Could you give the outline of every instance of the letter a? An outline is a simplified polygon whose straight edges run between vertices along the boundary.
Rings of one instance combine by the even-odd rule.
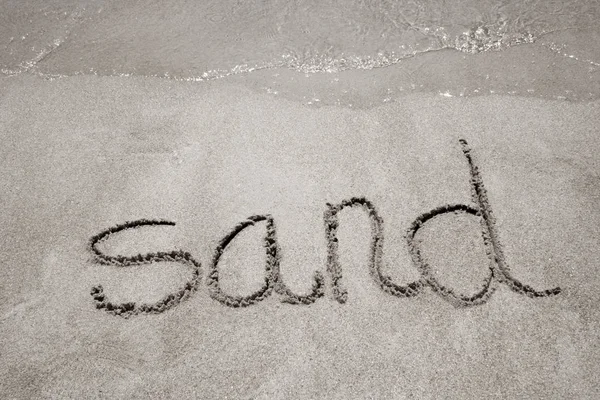
[[[294,304],[310,304],[323,295],[323,276],[317,271],[315,275],[311,293],[303,296],[294,294],[284,283],[280,271],[280,265],[279,248],[277,243],[275,225],[271,215],[259,215],[250,217],[236,226],[230,233],[223,238],[217,247],[209,273],[208,282],[211,297],[229,307],[245,307],[259,302],[269,297],[274,289],[279,294],[283,296],[282,302]],[[248,296],[234,296],[224,293],[219,284],[219,274],[218,263],[225,249],[234,238],[245,229],[260,221],[266,221],[266,232],[264,245],[266,249],[266,256],[264,284],[258,291]]]

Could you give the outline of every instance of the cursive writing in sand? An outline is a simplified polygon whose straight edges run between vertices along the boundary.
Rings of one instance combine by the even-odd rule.
[[[384,240],[383,220],[373,203],[365,198],[353,198],[334,205],[328,203],[324,212],[325,234],[327,245],[327,257],[326,270],[329,280],[333,298],[340,303],[346,303],[349,294],[343,283],[343,269],[339,260],[337,230],[339,225],[338,214],[344,209],[350,207],[361,207],[368,215],[371,227],[371,239],[368,265],[370,274],[375,282],[384,292],[397,297],[414,297],[428,287],[456,307],[468,307],[486,303],[500,283],[505,284],[514,292],[533,298],[557,295],[562,290],[558,287],[539,291],[511,276],[496,230],[496,223],[488,199],[481,175],[473,159],[472,152],[467,142],[461,139],[460,143],[469,168],[473,205],[450,204],[439,207],[417,216],[407,231],[408,246],[413,264],[419,271],[421,276],[419,280],[403,285],[397,283],[381,272]],[[236,225],[217,245],[209,270],[207,281],[210,297],[229,307],[246,307],[260,302],[275,292],[283,303],[309,305],[325,295],[325,278],[319,270],[314,273],[312,287],[308,293],[302,294],[295,293],[287,287],[280,271],[281,260],[274,218],[269,214],[252,216]],[[473,295],[464,295],[439,283],[430,267],[421,255],[420,245],[415,239],[416,233],[433,218],[448,213],[464,213],[472,216],[480,221],[482,237],[489,260],[489,273],[481,290]],[[124,317],[141,314],[160,313],[176,306],[199,288],[201,279],[201,265],[189,252],[177,251],[150,253],[127,257],[106,255],[98,249],[98,244],[112,235],[127,229],[165,225],[175,226],[174,222],[162,220],[139,220],[114,226],[90,238],[90,248],[97,263],[122,267],[163,262],[177,262],[187,265],[191,270],[191,278],[176,292],[169,294],[155,304],[138,304],[131,302],[116,304],[109,301],[101,285],[93,286],[91,293],[97,308]],[[219,260],[231,242],[239,233],[261,221],[266,222],[266,233],[264,237],[266,256],[263,284],[259,290],[247,296],[227,294],[221,287],[219,281]]]

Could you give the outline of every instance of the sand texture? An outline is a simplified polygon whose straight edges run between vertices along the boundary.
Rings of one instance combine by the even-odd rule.
[[[50,81],[24,74],[0,79],[0,206],[0,398],[141,398],[365,399],[597,398],[600,394],[600,325],[598,268],[600,264],[600,143],[598,131],[600,104],[490,96],[468,99],[416,94],[366,111],[332,107],[312,108],[224,81],[178,82],[155,78],[77,76]]]

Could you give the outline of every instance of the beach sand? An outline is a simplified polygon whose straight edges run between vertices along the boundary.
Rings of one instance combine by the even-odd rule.
[[[199,83],[143,77],[71,76],[52,81],[27,74],[0,78],[1,186],[0,261],[0,398],[328,398],[436,398],[598,398],[600,323],[597,268],[600,264],[599,102],[582,103],[504,96],[449,98],[429,93],[410,94],[395,102],[361,110],[329,106],[314,108],[224,80]],[[383,222],[382,273],[401,286],[422,278],[406,235],[416,218],[446,204],[476,205],[471,180],[473,176],[461,139],[467,142],[495,218],[493,239],[503,252],[500,263],[508,265],[513,277],[539,291],[561,287],[559,295],[531,298],[499,281],[494,294],[481,305],[458,307],[427,286],[417,297],[402,298],[385,293],[369,273],[371,231],[368,215],[359,207],[339,212],[338,254],[348,301],[341,305],[332,290],[324,215],[329,206],[358,196],[371,200]],[[250,216],[270,214],[276,227],[281,274],[290,291],[309,294],[315,270],[325,275],[325,295],[309,305],[284,304],[278,292],[249,307],[231,308],[211,298],[207,283],[213,255],[221,239]],[[482,217],[462,212],[442,214],[423,224],[415,236],[421,256],[440,283],[468,296],[480,290],[490,272]],[[98,245],[103,254],[130,256],[140,253],[187,251],[201,264],[201,282],[183,301],[161,313],[122,317],[97,308],[90,292],[99,283],[112,302],[153,303],[183,286],[193,275],[189,265],[174,261],[124,267],[100,264],[88,245],[91,238],[113,226],[145,218],[174,221],[176,226],[143,227],[116,233]],[[245,297],[260,289],[264,279],[266,222],[255,222],[232,240],[219,261],[221,290]]]

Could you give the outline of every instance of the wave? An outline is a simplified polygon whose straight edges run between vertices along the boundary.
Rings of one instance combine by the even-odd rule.
[[[549,34],[569,30],[596,29],[600,14],[600,2],[587,0],[555,1],[464,0],[460,1],[420,0],[395,1],[385,0],[328,1],[310,0],[213,1],[175,0],[167,4],[150,0],[137,2],[96,2],[75,7],[59,0],[41,11],[22,4],[10,13],[0,9],[0,43],[0,69],[4,75],[31,73],[51,78],[79,75],[122,76],[145,76],[199,82],[277,69],[312,75],[339,74],[348,71],[370,71],[401,64],[414,58],[444,64],[445,58],[432,60],[431,54],[447,50],[469,58],[482,53],[492,54],[538,42]],[[544,45],[554,54],[589,61],[587,67],[598,67],[598,60],[562,51],[561,43],[550,42]],[[536,89],[525,86],[521,91]]]

